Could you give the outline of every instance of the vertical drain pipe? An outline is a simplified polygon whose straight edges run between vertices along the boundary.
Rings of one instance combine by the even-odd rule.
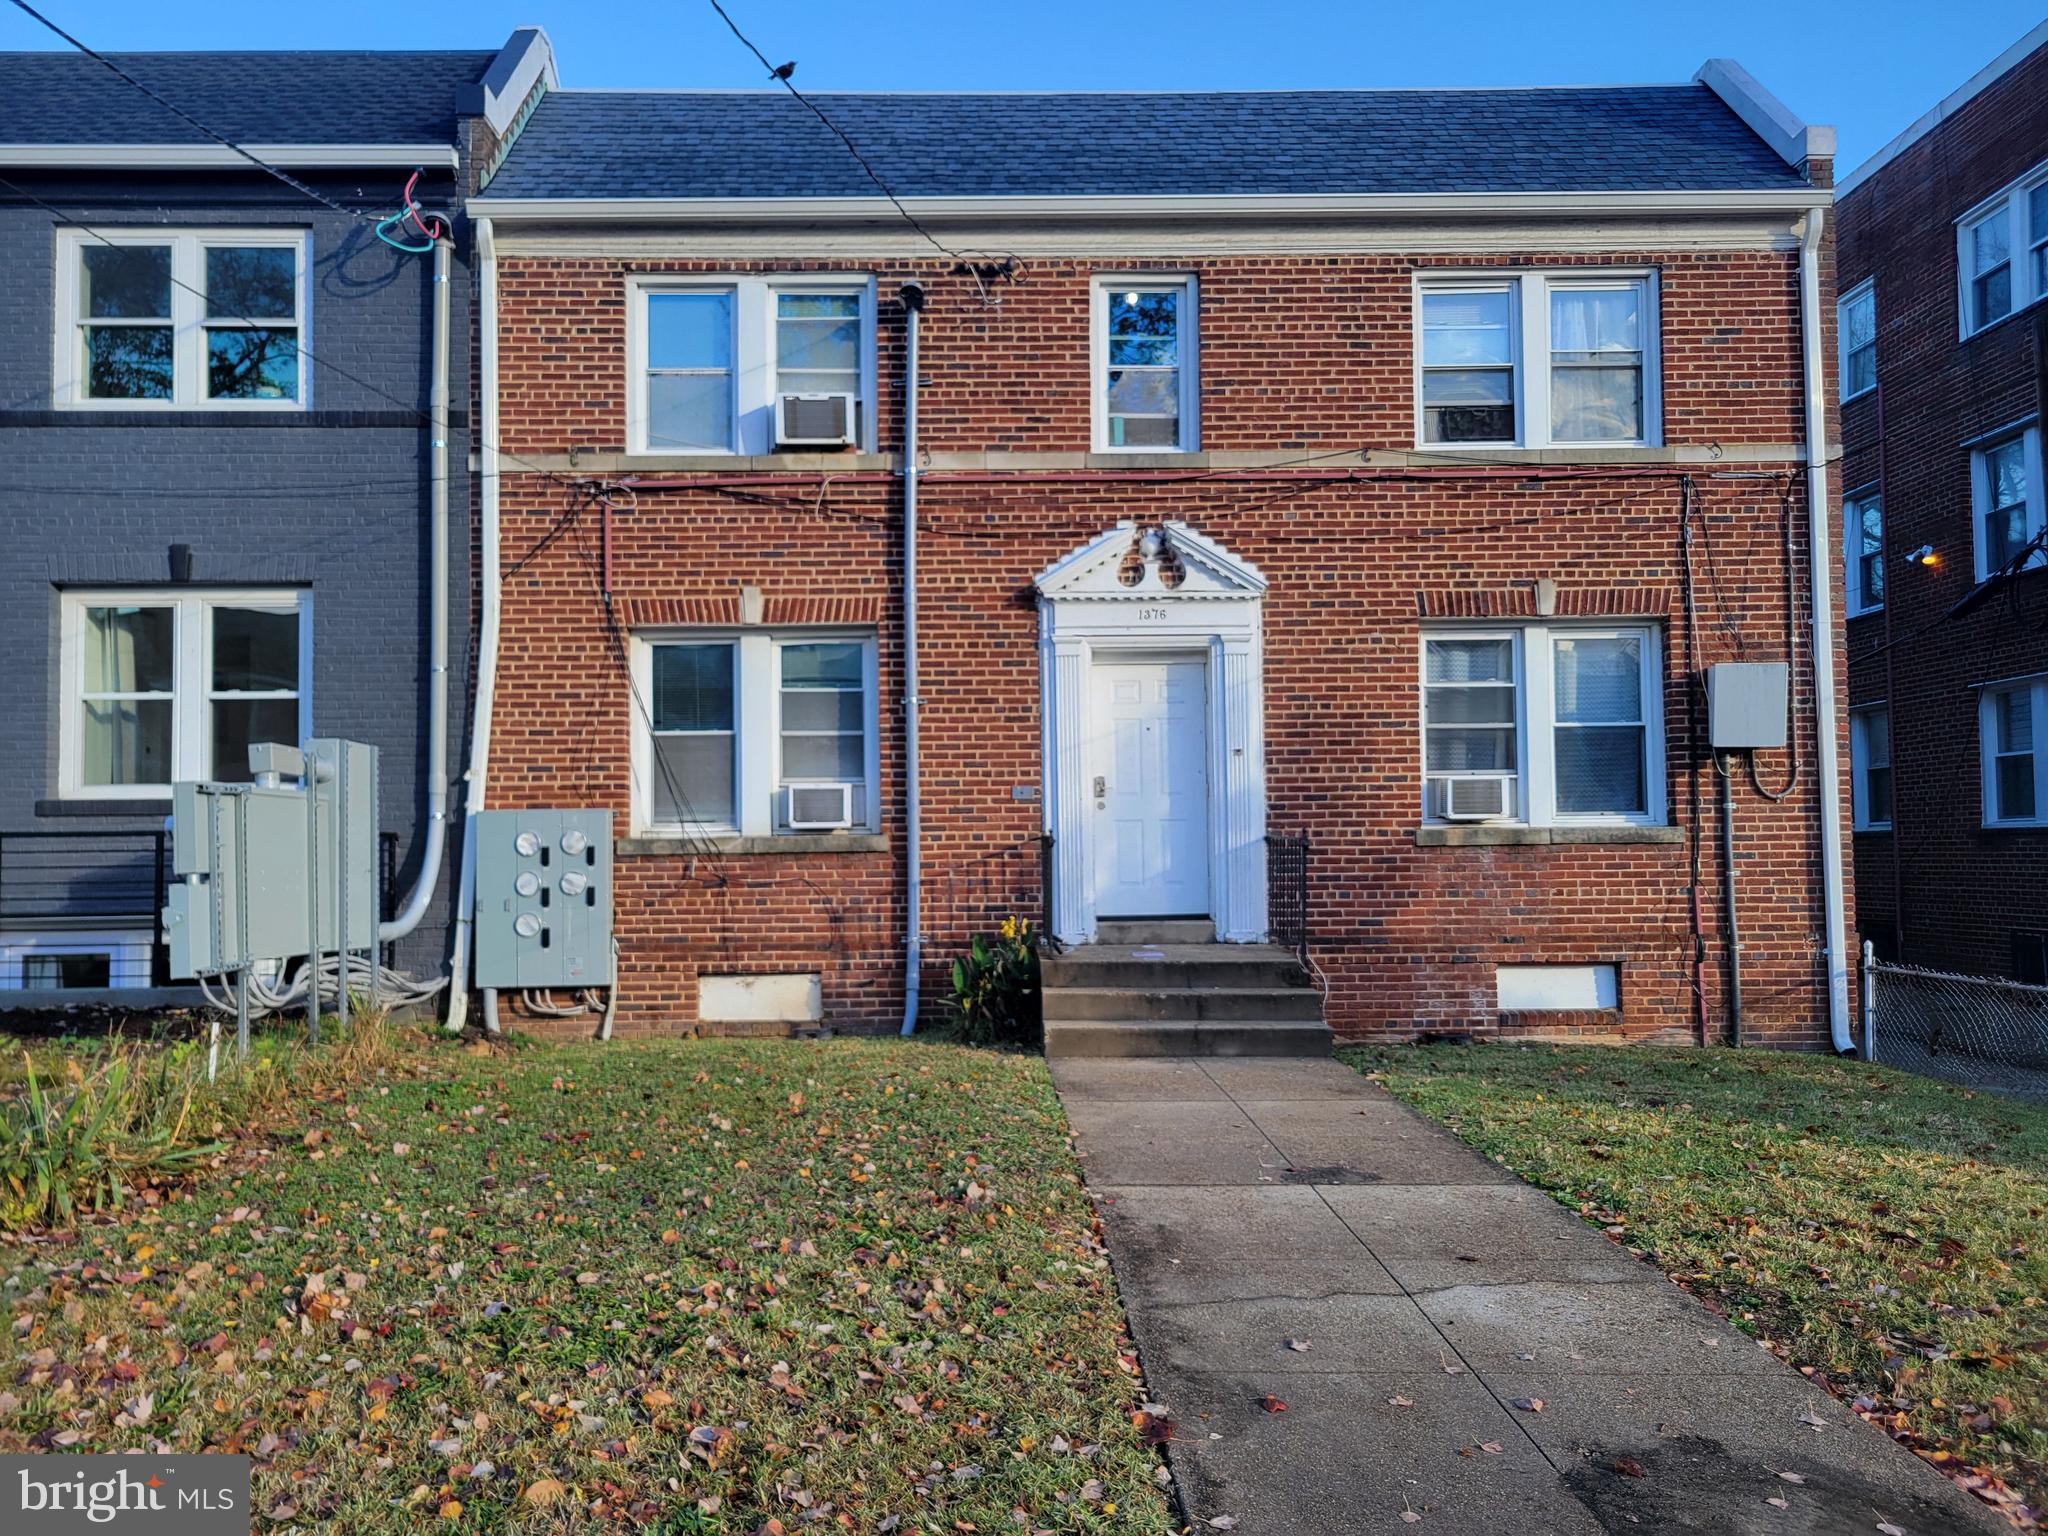
[[[450,241],[435,241],[433,273],[432,375],[430,385],[430,598],[427,813],[426,842],[415,884],[395,918],[378,926],[379,943],[389,943],[410,934],[419,924],[438,884],[446,844],[448,785],[449,486],[450,314]],[[372,955],[372,976],[379,960]]]
[[[1800,293],[1805,379],[1805,423],[1808,478],[1812,645],[1814,663],[1820,823],[1829,1022],[1832,1044],[1838,1054],[1854,1053],[1849,1017],[1841,805],[1837,736],[1831,574],[1834,558],[1829,523],[1825,403],[1826,375],[1822,346],[1819,257],[1826,215],[1825,206],[1814,206],[1805,217],[1800,256]]]
[[[904,1017],[900,1033],[907,1037],[915,1032],[920,1006],[922,947],[921,920],[921,802],[919,772],[919,719],[917,629],[917,537],[919,321],[926,297],[922,285],[914,280],[902,285],[901,296],[905,311],[905,366],[903,448],[903,653],[906,882],[906,967]]]

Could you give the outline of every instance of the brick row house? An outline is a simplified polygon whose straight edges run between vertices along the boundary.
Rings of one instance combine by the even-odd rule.
[[[1009,916],[1044,922],[1073,956],[1126,939],[1302,942],[1323,1018],[1340,1036],[1557,1035],[1842,1047],[1851,1036],[1853,930],[1835,474],[1832,133],[1804,125],[1737,66],[1715,60],[1690,83],[1632,88],[1159,95],[832,95],[817,99],[895,196],[786,93],[547,91],[476,199],[482,371],[481,656],[473,806],[598,806],[614,814],[620,1031],[890,1030],[943,1012],[951,956]],[[1703,668],[1765,663],[1745,728],[1726,672],[1727,751],[1711,749]]]
[[[10,546],[0,572],[0,645],[9,657],[0,778],[0,1005],[189,1002],[190,983],[172,987],[156,917],[165,900],[165,820],[176,779],[248,780],[250,744],[340,735],[380,746],[389,955],[411,972],[440,973],[448,951],[450,829],[429,720],[444,701],[449,762],[465,749],[471,602],[472,245],[460,206],[553,68],[544,37],[527,30],[500,47],[457,52],[118,54],[107,64],[67,51],[0,55],[0,238],[10,258],[0,300],[0,444],[10,471],[0,489]],[[437,255],[423,230],[399,226],[400,251],[375,234],[416,172],[413,198],[448,233]],[[437,647],[433,587],[439,573],[448,618]],[[213,134],[235,141],[280,173],[273,176]]]
[[[2048,323],[2048,26],[2044,22],[1844,179],[1840,191],[1840,348],[1856,895],[1863,934],[1881,955],[1941,969],[2048,984],[2048,575],[2048,502],[2041,444]]]

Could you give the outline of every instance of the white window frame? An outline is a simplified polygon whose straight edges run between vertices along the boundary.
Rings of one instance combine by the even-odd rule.
[[[1957,259],[1959,337],[1965,340],[2021,313],[2048,296],[2048,288],[2038,281],[2034,268],[2030,221],[2032,192],[2048,185],[2048,161],[2043,162],[1969,209],[1954,222]],[[1973,286],[1973,231],[1992,218],[2003,218],[2007,225],[2007,247],[2010,266],[2011,304],[2005,315],[1982,321],[1975,314]]]
[[[881,800],[878,638],[875,632],[837,628],[712,628],[662,627],[633,631],[628,652],[634,690],[631,751],[632,821],[636,835],[769,837],[798,835],[781,825],[781,650],[788,644],[858,644],[862,649],[865,815],[849,830],[855,833],[879,833]],[[651,724],[653,651],[662,644],[727,645],[734,647],[734,824],[660,822],[654,817],[654,759]]]
[[[1108,454],[1182,454],[1200,451],[1199,322],[1200,303],[1198,278],[1191,272],[1163,271],[1098,272],[1091,276],[1089,295],[1091,434],[1093,452]],[[1181,295],[1177,313],[1180,442],[1174,446],[1109,444],[1108,376],[1108,294],[1118,290],[1155,291],[1178,290]]]
[[[1427,758],[1428,642],[1445,640],[1512,641],[1514,662],[1517,804],[1514,813],[1483,824],[1542,827],[1663,826],[1668,818],[1663,707],[1663,645],[1660,625],[1629,623],[1534,622],[1480,627],[1432,625],[1423,628],[1417,650],[1418,743],[1423,824],[1433,826],[1472,825],[1437,817],[1431,804]],[[1640,641],[1641,693],[1645,750],[1645,810],[1640,813],[1560,813],[1556,807],[1554,641],[1561,638],[1632,638]]]
[[[1896,754],[1892,744],[1888,703],[1874,703],[1852,709],[1850,713],[1852,774],[1852,820],[1854,831],[1889,831],[1893,825],[1890,815],[1881,821],[1871,819],[1868,800],[1868,774],[1873,766],[1882,767],[1893,772],[1892,808],[1896,809]],[[1885,716],[1887,757],[1882,765],[1870,763],[1869,722],[1876,714]]]
[[[1879,569],[1885,570],[1886,534],[1882,495],[1874,484],[1846,495],[1843,504],[1844,565],[1844,588],[1848,617],[1854,617],[1881,611],[1885,603],[1882,594],[1873,599],[1864,589],[1862,508],[1873,503],[1877,504],[1880,524]]]
[[[877,330],[875,277],[870,273],[841,272],[789,274],[636,274],[626,279],[626,452],[635,456],[766,456],[775,452],[774,397],[777,375],[776,295],[783,293],[856,294],[860,300],[860,368],[857,452],[876,453]],[[727,293],[733,295],[733,439],[723,449],[650,447],[648,439],[648,304],[650,296],[667,293]]]
[[[26,990],[26,960],[35,956],[105,955],[108,959],[110,989],[148,986],[154,931],[142,929],[104,929],[82,930],[52,929],[10,932],[0,940],[0,992]],[[140,974],[142,981],[121,979]]]
[[[80,410],[173,411],[208,410],[269,412],[306,410],[312,401],[310,274],[312,238],[307,230],[274,227],[247,229],[165,229],[126,227],[102,230],[65,228],[56,233],[56,321],[53,331],[53,401],[59,408]],[[294,250],[298,389],[292,399],[227,399],[208,396],[205,296],[205,251],[220,246]],[[86,324],[79,312],[83,251],[110,245],[127,247],[171,247],[170,321],[173,334],[173,396],[169,399],[98,398],[87,394],[83,331]]]
[[[1838,352],[1838,386],[1843,403],[1875,391],[1877,385],[1876,357],[1878,345],[1876,329],[1876,303],[1874,275],[1861,281],[1840,296],[1837,308]],[[1853,349],[1849,345],[1848,314],[1853,307],[1865,301],[1870,305],[1872,318],[1872,339],[1867,346],[1873,360],[1870,384],[1853,391],[1849,387],[1850,362]]]
[[[174,782],[214,778],[209,709],[214,700],[209,663],[212,653],[213,609],[227,607],[296,612],[299,624],[298,739],[301,743],[313,734],[313,638],[311,593],[304,589],[152,588],[65,590],[60,610],[59,798],[91,800],[169,800],[172,785],[96,785],[83,783],[84,612],[93,607],[160,607],[173,609],[172,761]]]
[[[1979,719],[1982,825],[1988,829],[2048,827],[2048,673],[1983,684],[1979,689]],[[1996,702],[1999,696],[2024,689],[2032,691],[2032,703],[2035,815],[2030,818],[2004,818],[1997,815],[1997,729]]]
[[[1492,270],[1416,269],[1411,278],[1412,355],[1411,364],[1412,432],[1416,452],[1449,454],[1556,448],[1612,449],[1662,446],[1661,331],[1660,275],[1655,268],[1580,266],[1532,270]],[[1644,434],[1641,438],[1576,441],[1551,436],[1551,288],[1614,288],[1634,285],[1642,290],[1645,328],[1642,368]],[[1517,435],[1513,442],[1432,443],[1425,440],[1423,397],[1423,294],[1435,290],[1499,290],[1503,285],[1511,287],[1511,307],[1516,328],[1513,351]]]
[[[2048,520],[2048,488],[2043,485],[2043,457],[2040,427],[2036,421],[2004,428],[1980,438],[1970,445],[1971,527],[1975,575],[1980,582],[1992,574],[1985,536],[1985,521],[1992,510],[1987,469],[1987,452],[2017,439],[2023,442],[2023,465],[2027,483],[2026,537],[2032,538]],[[2048,551],[2037,552],[2028,563],[2029,569],[2048,564]]]

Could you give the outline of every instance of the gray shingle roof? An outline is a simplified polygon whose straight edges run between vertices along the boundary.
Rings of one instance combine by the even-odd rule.
[[[497,50],[451,52],[265,52],[108,54],[121,68],[179,107],[234,141],[261,144],[380,144],[455,143],[458,90],[481,79]],[[91,59],[72,52],[0,53],[0,144],[204,144],[212,142]]]
[[[813,97],[901,196],[1186,195],[1791,188],[1803,180],[1703,84],[1680,85],[1509,90],[1107,94],[821,94]],[[874,197],[877,189],[833,135],[786,93],[571,91],[547,95],[485,193],[492,198]]]

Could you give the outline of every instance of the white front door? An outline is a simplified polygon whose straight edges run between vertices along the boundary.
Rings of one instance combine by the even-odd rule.
[[[1209,916],[1206,666],[1200,660],[1099,661],[1095,664],[1089,788],[1094,821],[1095,906],[1100,916]]]

